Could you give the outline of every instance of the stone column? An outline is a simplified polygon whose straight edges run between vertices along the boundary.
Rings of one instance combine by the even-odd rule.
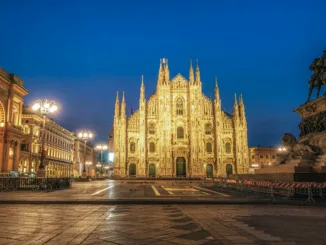
[[[20,142],[17,142],[15,148],[14,154],[13,169],[11,170],[18,171],[19,165],[20,149]],[[30,170],[30,167],[29,168]]]

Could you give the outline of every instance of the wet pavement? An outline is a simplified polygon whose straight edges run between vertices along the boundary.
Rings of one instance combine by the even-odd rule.
[[[203,244],[207,245],[216,244],[251,244],[272,245],[281,244],[285,245],[296,244],[301,245],[305,244],[318,245],[326,244],[326,207],[301,207],[269,205],[248,205],[244,206],[238,205],[9,205],[1,204],[0,209],[0,244],[16,245],[21,244],[57,244],[61,245],[70,244],[92,244],[96,245],[109,244],[188,244]]]
[[[151,203],[155,202],[166,203],[212,203],[255,203],[261,201],[270,202],[271,200],[267,197],[260,197],[258,201],[256,196],[246,196],[238,192],[230,193],[208,190],[200,187],[200,181],[146,181],[148,182],[128,180],[130,181],[124,181],[104,180],[106,181],[78,182],[73,182],[72,186],[70,189],[47,192],[17,191],[13,192],[0,192],[0,203],[12,201],[12,203],[25,202],[29,203],[38,202],[69,203],[84,203],[111,204],[115,201],[119,203],[127,203],[133,201],[133,203]]]

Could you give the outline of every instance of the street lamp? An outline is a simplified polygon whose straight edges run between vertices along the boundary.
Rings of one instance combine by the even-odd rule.
[[[92,163],[93,162],[86,162],[85,165],[87,165],[87,175],[90,176],[89,174],[89,170],[90,166]]]
[[[78,138],[84,141],[84,163],[83,176],[86,177],[86,147],[87,141],[93,138],[93,133],[91,131],[87,130],[83,130],[78,133]]]
[[[105,166],[104,169],[105,167],[105,174],[108,176],[107,170],[109,169],[109,166]]]
[[[95,146],[95,149],[98,151],[100,151],[100,158],[99,162],[102,162],[102,152],[108,149],[108,146],[104,144],[99,144]]]
[[[38,177],[45,177],[45,173],[44,169],[45,167],[43,162],[45,157],[44,144],[45,130],[46,116],[51,113],[54,113],[58,108],[55,102],[54,101],[50,101],[46,99],[44,100],[46,101],[38,100],[34,103],[32,107],[33,111],[37,111],[41,113],[43,117],[42,135],[41,140],[41,160],[40,165],[38,169]]]

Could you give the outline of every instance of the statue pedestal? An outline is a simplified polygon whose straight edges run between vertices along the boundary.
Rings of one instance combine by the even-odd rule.
[[[294,111],[301,115],[302,120],[299,126],[300,132],[299,143],[307,142],[308,141],[310,145],[320,147],[323,151],[324,154],[326,154],[326,95],[320,97],[301,106]]]

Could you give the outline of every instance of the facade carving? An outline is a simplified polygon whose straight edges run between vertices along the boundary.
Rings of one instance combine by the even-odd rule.
[[[114,175],[118,177],[133,176],[146,177],[191,177],[214,176],[224,176],[231,173],[247,173],[249,166],[247,130],[247,124],[244,105],[241,95],[238,103],[235,97],[232,115],[222,110],[218,85],[216,81],[214,102],[202,93],[202,82],[200,76],[200,70],[197,61],[195,73],[190,63],[189,81],[179,74],[171,80],[167,59],[161,59],[156,91],[147,101],[145,97],[145,87],[143,77],[141,83],[139,105],[138,111],[127,117],[125,96],[123,92],[121,104],[117,93],[115,107],[113,141],[115,157],[114,162]]]
[[[19,77],[14,74],[10,74],[4,70],[5,69],[0,68],[0,172],[7,173],[14,170],[18,170],[20,152],[21,144],[23,133],[21,125],[23,102],[24,96],[28,94],[28,92],[24,87],[24,83]]]

